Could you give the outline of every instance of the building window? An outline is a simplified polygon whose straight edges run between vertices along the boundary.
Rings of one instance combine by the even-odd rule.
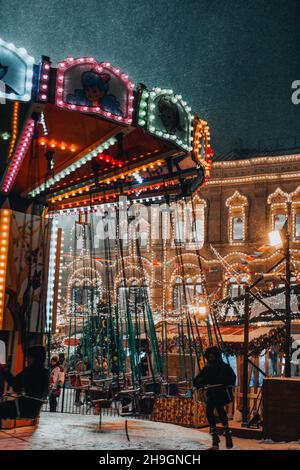
[[[230,284],[229,286],[228,293],[230,297],[238,297],[244,293],[244,286],[239,284]]]
[[[270,206],[271,222],[271,230],[278,230],[282,229],[286,221],[287,217],[287,206],[289,199],[289,194],[284,192],[279,188],[277,188],[276,191],[268,196],[268,200],[267,201]]]
[[[240,244],[246,240],[246,231],[247,209],[248,203],[247,198],[239,193],[239,191],[235,191],[233,195],[226,200],[226,205],[228,208],[228,234],[229,242],[235,244]]]
[[[196,298],[198,298],[202,295],[204,294],[203,281],[200,277],[196,279],[195,288],[195,294]]]
[[[235,241],[242,240],[240,241],[244,240],[244,219],[241,217],[232,217],[232,239]]]
[[[197,196],[195,196],[193,202],[192,210],[193,230],[193,241],[198,244],[203,244],[205,237],[205,212],[207,205],[205,200],[201,199]]]
[[[140,285],[135,281],[133,280],[130,284],[125,286],[123,285],[118,287],[117,296],[118,294],[118,301],[119,309],[121,314],[126,314],[127,307],[132,314],[137,313],[141,313],[141,306],[146,305],[150,298],[150,290],[146,284]]]
[[[186,278],[183,283],[182,279],[178,277],[175,281],[173,288],[173,294],[172,298],[173,308],[176,313],[181,312],[184,307],[193,306],[200,302],[204,294],[203,281],[201,277],[195,278]]]
[[[182,284],[182,278],[177,278],[173,287],[173,293],[172,300],[174,312],[178,313],[181,312],[184,305],[183,282]]]
[[[227,277],[226,284],[227,282],[227,288],[224,293],[228,296],[232,298],[236,298],[241,296],[244,295],[245,291],[245,284],[249,283],[250,279],[250,277],[248,273],[241,273],[236,275]],[[235,266],[234,267],[235,269],[239,269]]]
[[[88,286],[81,286],[74,285],[72,289],[72,313],[74,314],[79,312],[87,314],[96,313],[97,311],[97,306],[100,300],[98,287]]]
[[[195,196],[192,202],[185,203],[183,202],[176,204],[173,217],[174,235],[174,243],[182,243],[197,244],[200,249],[204,242],[205,235],[205,217],[206,201]]]
[[[141,248],[146,248],[148,243],[148,231],[142,231],[144,232],[140,232],[139,237],[139,241]]]
[[[274,230],[278,230],[282,229],[287,219],[287,215],[283,213],[279,213],[274,216]]]
[[[176,219],[175,221],[175,225],[174,230],[175,231],[174,236],[174,240],[176,243],[180,243],[184,242],[184,221]]]
[[[296,213],[295,216],[295,238],[299,239],[300,237],[300,213]]]
[[[194,242],[200,244],[198,243],[203,243],[204,239],[204,220],[203,218],[199,218],[194,221],[193,234]]]

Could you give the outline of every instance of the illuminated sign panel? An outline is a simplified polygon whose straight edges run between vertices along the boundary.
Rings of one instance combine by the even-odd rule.
[[[134,85],[129,81],[128,76],[107,62],[99,63],[94,58],[79,58],[77,59],[69,58],[59,64],[58,69],[56,91],[56,104],[60,107],[83,112],[93,112],[113,120],[128,124],[132,123],[133,103],[133,91]]]
[[[191,108],[187,106],[187,103],[183,101],[181,95],[174,95],[173,90],[163,90],[158,87],[151,91],[144,90],[141,97],[138,124],[146,128],[149,132],[163,138],[173,142],[180,147],[187,151],[192,150],[191,144],[192,140],[192,115],[190,114]]]
[[[29,56],[24,48],[16,48],[13,43],[8,43],[0,39],[0,79],[2,83],[2,86],[0,90],[0,99],[6,99],[22,101],[29,101],[31,97],[33,70],[34,59],[30,56]]]

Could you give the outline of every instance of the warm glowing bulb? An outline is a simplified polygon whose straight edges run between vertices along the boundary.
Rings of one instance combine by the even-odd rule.
[[[271,246],[277,246],[282,245],[282,240],[281,235],[279,230],[274,230],[269,233],[269,241]]]

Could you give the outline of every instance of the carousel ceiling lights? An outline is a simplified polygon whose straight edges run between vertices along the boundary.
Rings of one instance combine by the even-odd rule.
[[[165,162],[162,160],[158,160],[158,161],[146,164],[133,170],[122,171],[122,172],[112,177],[104,178],[106,179],[101,180],[101,183],[105,183],[109,185],[120,180],[124,180],[128,177],[134,176],[137,172],[146,171],[150,168],[154,170],[156,166],[159,167]],[[53,203],[57,201],[61,201],[62,199],[80,195],[88,191],[95,186],[94,182],[90,184],[67,192],[58,196],[51,198],[49,201]]]
[[[101,144],[85,154],[78,160],[74,162],[70,165],[58,173],[52,178],[49,178],[46,183],[43,184],[33,190],[29,194],[29,196],[33,197],[39,194],[44,191],[48,188],[54,185],[67,176],[79,168],[84,165],[89,161],[96,157],[105,150],[106,150],[118,141],[113,137],[112,137]]]

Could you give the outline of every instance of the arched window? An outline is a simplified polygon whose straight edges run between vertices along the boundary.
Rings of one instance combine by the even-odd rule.
[[[184,299],[183,284],[182,279],[178,277],[178,278],[175,279],[175,282],[173,286],[173,290],[172,301],[174,312],[177,313],[181,312],[185,303]]]
[[[74,315],[85,315],[96,314],[97,310],[102,294],[102,281],[99,272],[95,268],[88,266],[81,266],[75,270],[68,280],[67,285],[67,313],[70,313]]]
[[[193,236],[193,242],[200,246],[202,246],[205,240],[205,212],[207,208],[207,204],[205,200],[201,199],[197,196],[195,196],[192,204],[190,204],[192,210]]]
[[[6,345],[4,341],[0,340],[0,364],[6,364]]]
[[[292,208],[291,213],[292,220],[291,229],[293,238],[295,242],[299,243],[300,241],[300,186],[298,186],[295,191],[290,194],[291,208]]]
[[[233,244],[239,244],[243,243],[246,239],[247,221],[247,209],[248,203],[247,198],[239,193],[239,191],[235,191],[233,195],[226,200],[226,205],[228,208],[228,234],[229,242]]]
[[[283,228],[285,223],[287,219],[287,214],[281,213],[279,213],[274,215],[274,220],[273,222],[274,230],[279,230]]]
[[[295,213],[295,224],[294,235],[296,239],[300,240],[300,209],[299,212]]]
[[[130,236],[129,238],[130,227],[126,219],[119,224],[118,234],[121,244],[122,242],[123,249],[128,249],[129,247],[129,242]]]
[[[147,304],[150,300],[150,290],[147,283],[144,281],[140,284],[137,279],[132,279],[125,283],[123,281],[117,289],[118,303],[120,313],[124,315],[128,307],[130,314],[140,313],[143,306]]]
[[[249,276],[247,273],[243,274],[232,275],[228,277],[226,282],[227,290],[226,295],[232,298],[234,298],[242,296],[245,292],[245,286],[249,281]]]
[[[148,222],[146,220],[142,219],[141,219],[138,225],[138,240],[141,248],[144,249],[148,247],[149,239],[150,226]]]
[[[181,312],[184,307],[193,306],[197,305],[202,298],[204,294],[203,279],[200,277],[185,277],[183,280],[181,277],[177,277],[174,282],[173,287],[172,301],[174,312],[177,313]]]
[[[173,208],[173,212],[172,216],[173,222],[173,233],[174,241],[176,244],[180,243],[184,243],[185,239],[185,228],[186,206],[184,202],[178,202],[180,203],[174,205]]]
[[[282,229],[287,220],[288,206],[289,197],[288,193],[283,192],[280,188],[277,188],[275,192],[269,195],[267,201],[270,206],[270,226],[271,230],[278,230]]]
[[[177,204],[173,213],[174,233],[174,241],[177,243],[189,243],[196,244],[201,248],[204,242],[205,234],[205,211],[207,205],[205,201],[197,196],[195,196],[192,202],[185,203],[183,202]]]
[[[201,277],[197,277],[199,278],[196,278],[195,287],[195,293],[196,297],[200,297],[204,293],[203,280]]]

